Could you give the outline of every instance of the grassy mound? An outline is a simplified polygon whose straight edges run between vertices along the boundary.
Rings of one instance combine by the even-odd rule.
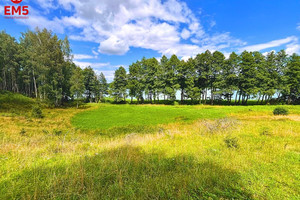
[[[30,110],[35,103],[36,102],[32,99],[24,96],[20,94],[8,92],[9,91],[0,91],[0,111],[3,112],[22,113],[22,112]]]

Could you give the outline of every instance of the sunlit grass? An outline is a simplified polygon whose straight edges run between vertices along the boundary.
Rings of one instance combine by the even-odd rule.
[[[33,119],[29,115],[0,116],[0,199],[221,199],[298,199],[300,195],[299,181],[300,139],[300,106],[286,106],[290,111],[290,116],[273,116],[272,111],[277,106],[250,106],[246,107],[206,106],[151,106],[99,105],[91,104],[89,109],[43,109],[44,119]],[[122,128],[134,125],[129,133],[104,137],[99,129],[111,129],[117,125]],[[239,148],[228,148],[224,140],[229,137],[236,138]],[[159,127],[149,134],[139,131],[134,131],[136,127],[149,126]],[[25,133],[21,134],[23,128]],[[81,124],[80,119],[84,120]]]
[[[119,105],[103,104],[94,108],[94,109],[79,113],[72,118],[72,125],[81,129],[106,129],[116,127],[125,127],[129,125],[138,126],[145,126],[171,123],[178,122],[191,122],[198,119],[214,119],[223,118],[232,115],[259,116],[268,115],[273,115],[272,111],[277,106],[214,106],[216,107],[208,106],[166,106],[132,105]],[[300,114],[300,109],[295,106],[284,106],[291,109],[292,113],[296,114]]]

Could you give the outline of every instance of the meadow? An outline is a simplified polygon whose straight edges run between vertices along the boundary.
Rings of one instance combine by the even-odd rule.
[[[31,116],[31,107],[38,103],[20,95],[12,95],[8,93],[0,95],[0,199],[300,199],[300,106],[280,106],[288,109],[291,113],[286,116],[274,116],[272,112],[277,106],[188,106],[138,105],[86,104],[79,109],[73,108],[42,108],[44,118],[36,119]]]

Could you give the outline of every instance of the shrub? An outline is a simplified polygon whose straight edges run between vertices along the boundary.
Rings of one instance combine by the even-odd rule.
[[[274,109],[273,114],[276,115],[288,115],[289,113],[288,109],[282,107],[278,107]]]
[[[231,137],[229,136],[225,138],[224,141],[227,147],[230,148],[239,148],[238,141],[239,140],[235,137]]]
[[[20,132],[21,137],[22,136],[25,136],[26,132],[26,131],[23,127]]]
[[[54,135],[58,136],[62,135],[62,131],[57,129],[54,129],[53,131]]]
[[[174,101],[173,105],[176,106],[180,104],[176,101]]]
[[[32,117],[37,118],[43,118],[44,117],[42,112],[42,108],[41,110],[40,106],[34,106],[32,109],[32,114],[31,112],[32,116]]]

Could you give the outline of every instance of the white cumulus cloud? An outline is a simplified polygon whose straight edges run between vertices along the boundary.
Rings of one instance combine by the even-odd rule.
[[[258,51],[270,48],[281,46],[292,42],[293,43],[298,41],[298,38],[294,36],[291,36],[283,39],[275,40],[265,43],[253,45],[243,47],[238,50],[241,52],[245,50],[250,51]]]
[[[43,11],[40,11],[40,15],[35,14],[33,18],[25,22],[28,26],[32,27],[36,26],[50,28],[61,33],[65,31],[70,34],[70,39],[75,40],[95,42],[99,44],[98,52],[105,54],[122,55],[129,51],[131,47],[141,48],[154,50],[162,54],[168,54],[173,52],[177,52],[178,56],[192,56],[204,50],[203,48],[220,50],[227,47],[241,45],[241,41],[234,38],[227,32],[213,35],[209,34],[204,30],[199,17],[195,15],[183,0],[167,0],[163,1],[159,0],[101,0],[101,2],[92,0],[38,0],[39,5],[46,11],[51,10],[65,9],[68,12],[62,12],[59,17],[51,19],[46,19],[43,15]],[[192,43],[188,42],[187,39],[191,39]]]

